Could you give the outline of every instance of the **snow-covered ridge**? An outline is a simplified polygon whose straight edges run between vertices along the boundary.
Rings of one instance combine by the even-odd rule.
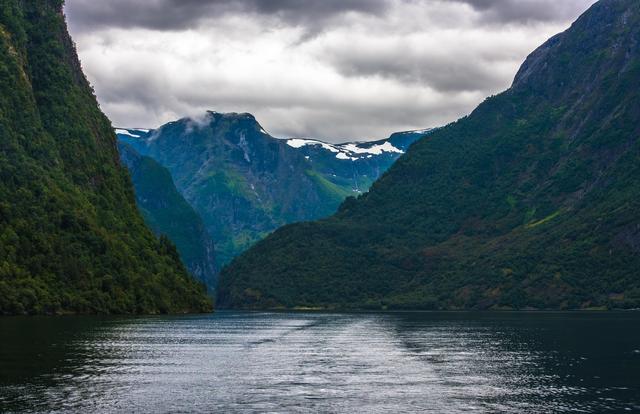
[[[319,145],[323,147],[323,148],[327,150],[335,153],[339,153],[340,151],[335,145],[330,144],[315,140],[301,139],[290,139],[286,141],[288,145],[294,148],[300,148],[304,146],[311,145]]]
[[[405,152],[397,148],[394,145],[387,141],[387,142],[368,147],[359,147],[355,144],[349,143],[351,144],[342,145],[341,148],[349,152],[356,154],[367,154],[380,155],[384,152],[399,153],[401,154]]]
[[[284,140],[289,147],[298,149],[308,146],[317,146],[335,155],[338,160],[351,161],[356,161],[386,154],[404,154],[404,150],[397,147],[389,140],[383,141],[355,142],[338,144],[334,144],[312,139],[293,138]],[[153,141],[157,134],[150,135],[150,132],[155,132],[156,130],[143,129],[139,128],[115,128],[116,134],[123,136],[148,140]],[[431,129],[408,131],[396,133],[399,134],[425,134],[431,131]],[[266,135],[271,136],[260,124],[257,124],[260,133]],[[210,111],[205,114],[209,117],[213,116],[226,115]],[[252,116],[249,114],[234,114],[229,114],[229,116]],[[184,119],[191,120],[189,117]]]
[[[324,149],[336,154],[336,159],[355,161],[362,158],[370,158],[375,155],[381,155],[384,153],[392,153],[403,154],[404,151],[396,147],[388,141],[381,144],[359,143],[333,144],[326,143],[321,141],[305,139],[290,139],[286,141],[288,145],[294,148],[301,148],[305,146],[320,146]]]
[[[150,131],[147,129],[126,129],[116,128],[115,131],[116,134],[130,136],[136,138],[140,138],[144,135],[148,133]]]

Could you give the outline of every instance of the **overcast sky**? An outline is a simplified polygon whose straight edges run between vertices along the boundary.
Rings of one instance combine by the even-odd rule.
[[[523,58],[550,36],[565,29],[596,0],[67,0],[66,13],[86,74],[94,86],[101,106],[116,126],[152,128],[184,116],[196,116],[206,110],[253,113],[266,130],[278,137],[312,137],[333,141],[381,139],[396,131],[441,126],[468,113],[486,97],[508,88]]]

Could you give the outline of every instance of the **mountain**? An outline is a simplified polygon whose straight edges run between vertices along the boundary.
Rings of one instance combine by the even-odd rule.
[[[142,155],[151,157],[169,170],[179,191],[201,217],[214,240],[219,265],[227,263],[234,257],[282,225],[294,222],[313,220],[331,215],[346,197],[362,193],[416,140],[429,131],[408,132],[396,134],[387,140],[370,143],[331,144],[309,139],[277,139],[268,134],[251,114],[208,112],[198,119],[186,118],[164,125],[156,130],[116,129],[119,140],[131,146]]]
[[[137,205],[147,224],[157,235],[166,235],[176,246],[182,260],[191,274],[207,286],[210,291],[214,290],[217,282],[217,272],[215,263],[214,244],[200,217],[180,194],[174,185],[170,172],[150,157],[142,156],[129,145],[121,142],[118,146],[122,162],[129,170],[135,190]]]
[[[67,32],[61,0],[22,1],[8,0],[0,2],[0,178],[0,314],[45,313],[146,313],[201,311],[212,309],[203,287],[188,275],[173,246],[166,238],[158,239],[146,226],[136,207],[134,195],[128,173],[120,166],[115,137],[110,123],[100,110],[90,87],[82,72],[73,43]]]
[[[305,157],[314,172],[341,188],[344,196],[356,196],[367,191],[373,182],[385,172],[408,148],[412,143],[428,134],[432,130],[427,130],[402,132],[396,133],[387,139],[370,142],[358,142],[338,144],[332,144],[316,140],[295,138],[286,140],[287,145],[295,149]],[[339,203],[332,208],[332,214],[337,208]]]
[[[222,273],[217,298],[220,307],[248,308],[307,307],[332,308],[487,309],[535,309],[640,308],[640,78],[640,3],[636,0],[600,0],[565,32],[550,39],[526,59],[509,90],[486,100],[473,113],[415,143],[367,193],[343,203],[335,215],[325,220],[285,226],[232,262]]]

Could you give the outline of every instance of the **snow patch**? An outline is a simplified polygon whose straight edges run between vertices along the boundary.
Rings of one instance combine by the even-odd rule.
[[[115,132],[116,134],[130,136],[135,138],[139,138],[142,136],[133,134],[128,130],[122,129],[116,129]],[[142,131],[141,129],[140,131]]]
[[[240,140],[238,146],[243,150],[244,154],[244,159],[249,163],[251,163],[251,159],[249,155],[249,148],[244,131],[243,130],[240,134]]]
[[[307,145],[314,145],[318,143],[317,141],[306,140],[302,139],[289,139],[286,144],[294,148],[300,148]]]
[[[380,155],[384,152],[387,152],[403,154],[405,152],[397,148],[388,141],[382,144],[375,145],[367,148],[363,148],[359,147],[355,144],[348,144],[341,146],[342,149],[351,153],[356,154],[367,154]]]
[[[330,151],[334,153],[338,153],[341,151],[334,146],[320,141],[315,140],[299,139],[291,139],[287,140],[287,145],[288,145],[294,148],[300,148],[304,146],[311,145],[319,145],[323,148]]]
[[[345,153],[341,152],[339,152],[336,156],[336,158],[343,160],[349,160],[354,161],[358,159],[357,157],[351,157]]]

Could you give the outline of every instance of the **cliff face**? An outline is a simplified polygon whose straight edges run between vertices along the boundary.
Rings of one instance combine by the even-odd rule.
[[[530,308],[579,309],[599,306],[623,308],[640,306],[638,231],[640,220],[640,90],[640,3],[635,0],[600,0],[567,31],[551,39],[529,57],[517,75],[511,89],[482,103],[472,114],[418,142],[362,197],[344,203],[335,216],[322,222],[299,224],[281,229],[232,263],[222,274],[218,303],[228,307],[302,306],[445,309]]]
[[[64,21],[61,1],[52,0],[33,2],[11,0],[0,3],[0,177],[0,313],[115,312],[119,313],[200,311],[211,309],[202,287],[189,277],[171,244],[157,239],[145,225],[137,210],[129,176],[120,166],[115,138],[109,121],[101,112],[82,71]]]

